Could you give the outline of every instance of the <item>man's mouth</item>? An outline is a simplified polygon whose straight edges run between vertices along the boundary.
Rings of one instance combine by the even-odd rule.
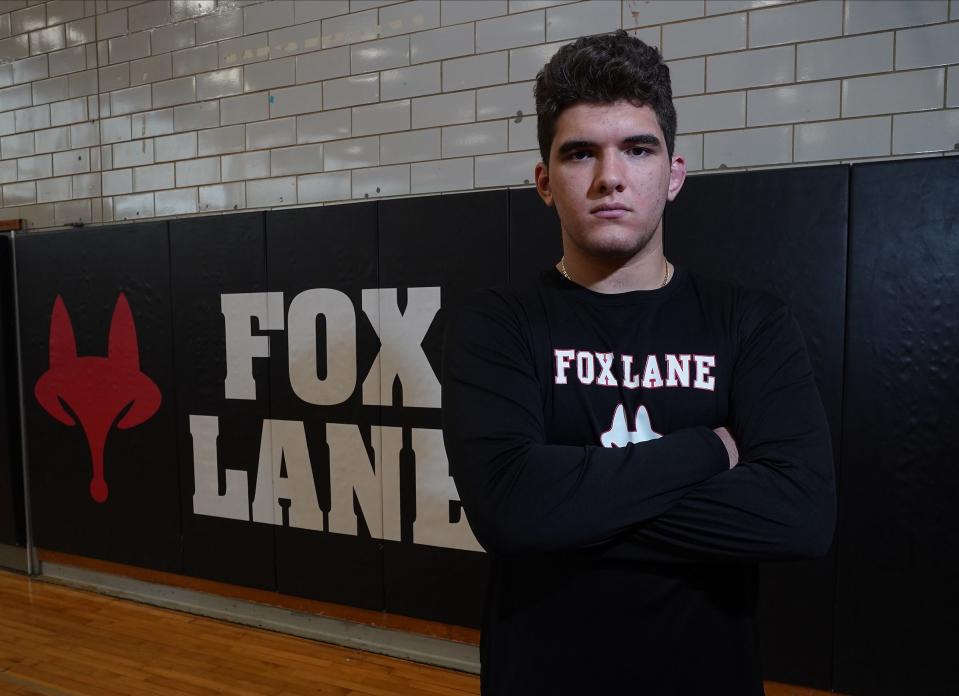
[[[605,204],[593,208],[590,212],[597,217],[605,219],[617,219],[622,217],[631,210],[625,206],[617,204]]]

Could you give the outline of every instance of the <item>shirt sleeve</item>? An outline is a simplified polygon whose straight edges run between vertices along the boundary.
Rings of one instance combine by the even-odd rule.
[[[519,311],[503,296],[489,291],[455,313],[446,330],[443,366],[443,434],[452,472],[466,515],[479,542],[489,551],[508,554],[575,550],[603,543],[618,534],[663,514],[696,486],[728,467],[728,456],[719,437],[705,426],[685,429],[648,442],[611,448],[546,444],[542,392]]]
[[[598,557],[662,562],[677,561],[745,561],[784,560],[825,555],[831,545],[836,517],[836,499],[831,441],[825,416],[799,327],[789,311],[780,304],[760,320],[741,348],[734,371],[730,405],[731,421],[729,426],[740,452],[740,463],[693,488],[665,512],[593,551]]]

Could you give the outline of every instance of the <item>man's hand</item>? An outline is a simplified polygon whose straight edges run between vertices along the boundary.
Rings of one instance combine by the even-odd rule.
[[[732,469],[739,463],[739,452],[736,443],[728,429],[724,427],[714,429],[714,431],[721,439],[726,449],[729,459],[729,468]]]

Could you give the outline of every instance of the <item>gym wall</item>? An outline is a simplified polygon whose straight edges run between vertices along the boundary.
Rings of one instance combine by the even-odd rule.
[[[380,0],[49,0],[0,0],[0,219],[23,219],[30,230],[75,223],[86,224],[527,185],[538,157],[531,80],[556,49],[579,36],[623,28],[661,49],[670,66],[679,123],[678,148],[694,172],[842,162],[954,151],[959,130],[959,0],[591,0],[418,0],[398,3]]]

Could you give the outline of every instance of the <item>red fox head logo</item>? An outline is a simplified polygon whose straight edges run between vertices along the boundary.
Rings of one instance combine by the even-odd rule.
[[[76,340],[68,313],[61,297],[57,296],[52,313],[49,344],[49,368],[37,381],[34,392],[39,404],[55,419],[68,426],[75,426],[79,422],[84,431],[90,450],[93,470],[89,490],[94,501],[101,503],[108,498],[108,487],[105,479],[103,454],[106,438],[114,422],[122,430],[144,423],[155,414],[161,404],[161,394],[155,383],[140,370],[137,337],[131,311],[125,295],[121,293],[116,302],[110,328],[107,356],[77,356]]]

